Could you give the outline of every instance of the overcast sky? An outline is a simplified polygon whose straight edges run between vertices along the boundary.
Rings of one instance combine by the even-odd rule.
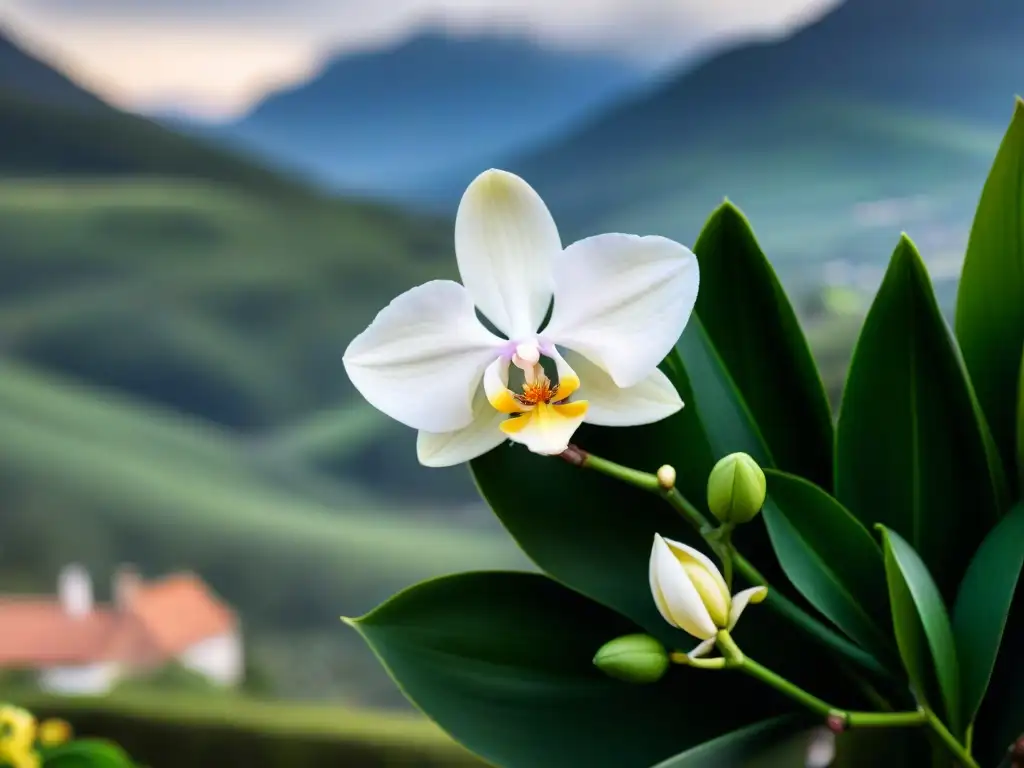
[[[381,44],[401,38],[424,24],[442,25],[465,32],[512,28],[557,45],[604,49],[655,62],[681,56],[697,46],[725,37],[780,33],[819,14],[838,0],[0,0],[1,17],[30,47],[72,72],[78,79],[117,104],[138,110],[171,109],[211,117],[226,117],[243,110],[270,88],[309,76],[327,55]]]

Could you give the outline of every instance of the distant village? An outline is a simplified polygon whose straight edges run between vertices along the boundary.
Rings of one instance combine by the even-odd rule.
[[[113,578],[111,604],[96,603],[90,572],[76,563],[63,568],[57,579],[56,595],[0,595],[0,671],[20,670],[32,674],[41,690],[64,695],[95,695],[107,693],[122,680],[151,675],[175,663],[207,679],[213,685],[232,688],[242,682],[244,666],[243,642],[237,616],[196,574],[178,573],[147,582],[131,567],[121,567]]]

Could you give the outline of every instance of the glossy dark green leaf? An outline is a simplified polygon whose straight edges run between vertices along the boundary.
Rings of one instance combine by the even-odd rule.
[[[912,546],[895,531],[879,525],[897,644],[911,682],[918,696],[928,703],[947,723],[954,734],[961,734],[960,675],[954,635],[942,597],[924,562]]]
[[[808,716],[794,715],[766,720],[729,733],[695,747],[658,764],[655,768],[759,768],[763,766],[788,764],[801,766],[806,749]],[[784,763],[779,761],[780,751],[783,756]]]
[[[830,409],[824,387],[799,322],[769,262],[762,251],[745,216],[728,200],[711,215],[693,248],[699,262],[701,283],[696,308],[702,326],[743,398],[779,468],[807,478],[829,490],[832,484],[833,427]]]
[[[762,718],[783,701],[752,680],[737,675],[727,681],[715,673],[676,666],[658,683],[641,685],[618,681],[603,674],[591,663],[597,649],[610,639],[636,631],[629,621],[539,574],[489,572],[462,574],[433,580],[408,589],[354,623],[409,698],[459,742],[501,768],[537,768],[649,766],[691,747]]]
[[[648,563],[655,532],[695,545],[699,538],[664,500],[624,483],[565,463],[559,458],[538,456],[517,445],[504,445],[471,462],[473,474],[483,497],[525,553],[541,568],[559,581],[634,620],[653,635],[667,641],[675,639],[653,603],[648,582]],[[686,452],[692,447],[699,462],[699,445],[688,446],[673,439],[682,432],[680,422],[696,413],[686,407],[680,413],[658,424],[628,429],[583,427],[576,435],[576,443],[598,455],[652,473],[666,462],[678,467],[680,486],[687,478]]]
[[[117,745],[102,740],[82,739],[43,751],[43,768],[134,768],[135,764],[127,754]]]
[[[765,470],[769,494],[762,513],[778,558],[788,578],[810,603],[855,641],[882,661],[890,664],[896,659],[890,638],[891,621],[882,551],[867,529],[837,501],[820,488],[802,478],[772,470]]]
[[[1024,355],[1022,355],[1019,386],[1017,417],[1017,455],[1019,488],[1024,489]]]
[[[566,464],[560,459],[535,455],[519,446],[503,445],[470,463],[480,493],[524,552],[543,570],[559,581],[632,619],[650,635],[688,650],[697,642],[667,625],[657,611],[649,591],[648,565],[654,532],[703,548],[701,539],[663,499],[601,475]],[[717,458],[741,450],[768,464],[755,426],[696,317],[692,318],[676,349],[661,366],[679,390],[685,406],[677,415],[655,424],[631,428],[600,428],[583,425],[573,441],[588,452],[636,469],[653,473],[666,462],[677,468],[677,489],[706,513],[706,481]],[[737,631],[738,641],[754,643],[751,649],[765,662],[800,681],[822,680],[845,691],[850,686],[847,679],[823,674],[830,666],[824,652],[791,624],[778,618],[768,604],[748,613]],[[771,601],[788,590],[764,527],[759,521],[737,531],[735,541],[772,583]]]
[[[1024,655],[1021,651],[1024,646],[1024,590],[1018,589],[1012,604],[994,669],[980,710],[975,722],[974,737],[974,753],[982,766],[994,765],[1005,756],[1008,746],[1024,734]]]
[[[1014,482],[1014,416],[1016,411],[1019,355],[1024,343],[1024,103],[1018,99],[1013,119],[999,150],[983,190],[971,232],[957,296],[956,330],[967,367],[1005,466],[1005,474]]]
[[[973,719],[988,686],[1024,562],[1024,503],[1020,503],[1005,516],[977,550],[961,585],[953,611],[953,627],[961,664],[963,712],[966,723]]]
[[[809,728],[807,716],[784,716],[752,725],[706,743],[662,763],[654,768],[799,768],[805,765],[811,742],[832,737],[823,727]],[[929,764],[930,749],[922,731],[914,729],[863,729],[846,731],[833,741],[835,757],[829,768],[862,768],[866,765],[913,766]]]
[[[569,465],[557,458],[537,456],[517,445],[504,445],[473,461],[470,466],[482,495],[522,549],[539,567],[560,581],[637,622],[654,635],[665,639],[666,627],[651,598],[647,578],[648,561],[655,532],[694,545],[702,545],[700,538],[664,500],[621,482]],[[757,438],[740,403],[730,395],[732,386],[694,316],[675,351],[663,365],[686,404],[678,414],[655,424],[630,428],[599,428],[583,425],[573,440],[585,451],[642,471],[653,472],[666,463],[677,467],[677,488],[706,513],[706,482],[716,459],[730,452],[744,450],[758,458]],[[762,527],[750,526],[741,542],[750,557],[772,554]]]
[[[681,428],[673,439],[687,454],[676,467],[684,467],[691,476],[677,483],[684,495],[704,512],[708,513],[706,502],[707,482],[711,470],[718,459],[735,452],[748,453],[763,467],[774,467],[774,460],[756,423],[723,360],[705,330],[699,317],[694,314],[673,353],[667,359],[669,375],[684,399],[684,411],[691,411],[680,422]],[[747,557],[757,562],[767,577],[773,582],[781,576],[765,528],[757,523],[740,527],[734,538]],[[697,456],[711,457],[707,464],[699,466],[699,477],[692,477]],[[695,444],[702,446],[694,456],[688,455]]]
[[[715,461],[730,453],[741,451],[750,454],[761,466],[774,466],[774,458],[761,432],[722,357],[708,335],[699,317],[694,315],[690,320],[670,360],[677,354],[687,381],[683,388],[688,388],[690,397],[687,403],[699,416],[705,440]],[[705,489],[710,468],[703,475]],[[675,384],[674,370],[668,372]]]
[[[925,561],[945,597],[951,601],[972,553],[998,519],[1002,497],[1001,469],[989,450],[990,440],[951,335],[937,305],[924,264],[912,242],[904,236],[896,250],[865,322],[851,362],[838,424],[836,466],[836,497],[867,526],[881,522],[907,539]]]

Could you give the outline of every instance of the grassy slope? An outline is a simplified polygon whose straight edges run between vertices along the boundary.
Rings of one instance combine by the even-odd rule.
[[[28,180],[0,181],[0,331],[0,345],[9,356],[125,391],[242,431],[257,440],[322,411],[361,410],[340,364],[343,347],[393,296],[421,281],[454,273],[447,226],[376,207],[344,204],[293,206],[217,185],[177,180],[79,180],[75,182]],[[355,418],[364,439],[395,428],[364,414]],[[407,467],[412,448],[398,463]]]
[[[451,531],[437,525],[442,516],[429,508],[397,510],[359,490],[323,480],[333,493],[331,506],[299,491],[300,482],[276,481],[260,459],[249,454],[244,442],[216,427],[160,416],[123,399],[67,384],[6,361],[0,391],[0,472],[13,478],[15,487],[30,486],[36,499],[42,495],[59,523],[100,528],[113,543],[115,557],[146,553],[166,568],[180,562],[214,575],[213,582],[236,605],[260,619],[268,619],[267,595],[250,590],[252,578],[264,567],[282,593],[320,583],[326,603],[315,613],[331,616],[362,611],[396,587],[455,569],[523,564],[508,541],[487,531]],[[59,549],[74,550],[75,542],[62,541]],[[322,595],[307,594],[305,599],[317,602]]]
[[[278,737],[312,741],[327,741],[377,748],[392,755],[396,765],[430,756],[438,760],[439,765],[481,765],[479,761],[454,742],[433,723],[414,714],[388,712],[341,706],[299,705],[292,703],[285,705],[230,696],[224,697],[207,695],[132,693],[124,692],[101,698],[80,697],[66,698],[33,694],[13,697],[17,703],[34,711],[64,717],[75,723],[82,716],[99,716],[111,721],[124,718],[141,732],[160,728],[161,724],[194,729],[201,734],[208,729],[224,726],[243,734],[259,734],[259,738]],[[138,740],[144,744],[145,737],[140,733]]]

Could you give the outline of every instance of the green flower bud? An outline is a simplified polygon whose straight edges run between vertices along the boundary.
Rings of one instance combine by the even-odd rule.
[[[717,519],[724,523],[742,524],[748,522],[758,514],[764,503],[766,496],[766,480],[763,472],[753,458],[744,453],[733,453],[723,458],[714,467],[708,479],[708,506]]]
[[[594,664],[610,677],[633,683],[652,683],[661,679],[669,668],[670,660],[666,648],[655,638],[642,634],[632,634],[617,638],[607,643],[599,649],[593,660]]]

